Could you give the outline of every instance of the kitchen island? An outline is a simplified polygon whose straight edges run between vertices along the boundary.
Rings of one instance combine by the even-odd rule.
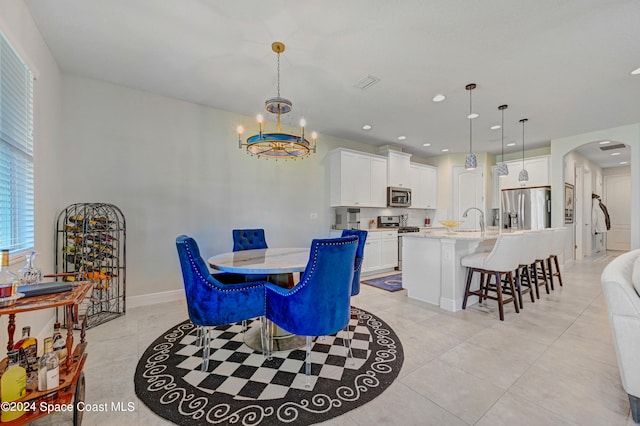
[[[443,231],[404,234],[403,243],[403,267],[402,276],[403,288],[407,289],[408,297],[436,305],[445,310],[455,312],[461,309],[464,297],[466,281],[466,268],[461,265],[460,260],[463,256],[476,252],[491,251],[499,234],[496,230],[483,233],[464,231],[450,233]],[[477,276],[472,283],[472,288],[478,288],[479,284]],[[470,298],[468,305],[477,303],[477,298]]]

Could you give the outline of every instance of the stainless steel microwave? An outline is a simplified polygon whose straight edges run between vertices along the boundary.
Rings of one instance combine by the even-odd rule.
[[[387,187],[387,207],[411,207],[411,189],[394,187]]]

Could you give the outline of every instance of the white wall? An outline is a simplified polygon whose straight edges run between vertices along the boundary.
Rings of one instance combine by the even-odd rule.
[[[631,249],[640,248],[640,124],[633,124],[569,137],[551,140],[551,170],[552,188],[563,188],[565,178],[563,170],[565,155],[584,144],[601,140],[612,140],[624,143],[631,147],[631,178],[632,182],[631,205]],[[563,226],[563,191],[552,191],[552,226],[557,227]]]
[[[312,237],[328,237],[331,221],[328,194],[328,168],[325,159],[328,150],[341,146],[370,152],[376,148],[320,135],[318,141],[318,153],[304,160],[284,161],[265,160],[250,156],[238,148],[236,128],[240,123],[248,133],[258,129],[254,118],[231,113],[89,79],[66,75],[63,79],[63,103],[62,136],[58,149],[65,162],[61,169],[64,187],[55,188],[59,210],[74,202],[104,202],[116,204],[125,214],[127,229],[127,297],[181,289],[183,284],[175,246],[175,237],[184,233],[197,239],[204,257],[232,250],[232,228],[264,227],[269,246],[309,246]],[[310,213],[318,213],[318,220],[310,220]]]
[[[61,76],[59,68],[34,23],[27,7],[21,0],[2,0],[0,4],[0,29],[29,66],[36,77],[34,85],[34,179],[35,201],[35,250],[40,253],[36,263],[44,272],[53,272],[53,258],[54,224],[57,207],[58,192],[64,187],[59,177],[60,169],[68,166],[59,161],[57,147],[59,139],[60,111],[60,96]],[[21,326],[31,325],[33,334],[41,338],[52,333],[49,322],[52,318],[53,310],[46,310],[16,316],[16,340],[20,338]],[[6,318],[3,317],[0,323],[0,348],[6,348]],[[11,268],[15,271],[23,266],[24,257],[12,260]]]

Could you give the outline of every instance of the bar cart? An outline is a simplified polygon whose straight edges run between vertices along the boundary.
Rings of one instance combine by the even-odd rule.
[[[93,287],[93,283],[86,281],[75,282],[71,291],[19,299],[12,305],[0,308],[0,316],[9,315],[7,350],[12,349],[14,343],[15,321],[16,314],[36,310],[54,308],[63,308],[66,324],[81,325],[80,342],[74,347],[73,327],[67,327],[66,343],[68,356],[65,364],[61,365],[59,376],[60,384],[57,388],[46,391],[39,391],[28,387],[26,396],[17,401],[28,403],[29,409],[22,417],[9,422],[4,422],[1,426],[10,426],[26,424],[49,414],[40,408],[49,406],[73,404],[73,425],[81,425],[83,411],[78,410],[78,402],[84,401],[85,393],[85,382],[83,370],[87,355],[85,337],[87,316],[83,314],[81,320],[78,307]],[[0,363],[0,371],[5,371],[8,361],[6,357]]]

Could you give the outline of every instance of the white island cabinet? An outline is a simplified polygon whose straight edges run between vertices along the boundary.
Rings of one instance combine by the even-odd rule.
[[[436,305],[445,310],[455,312],[461,309],[464,296],[466,281],[466,268],[461,265],[460,260],[465,255],[481,251],[490,251],[493,247],[497,238],[497,233],[461,232],[450,234],[440,231],[439,232],[403,234],[403,269],[402,274],[403,288],[407,289],[407,297]],[[467,304],[477,303],[477,298],[471,298]],[[477,275],[474,279],[473,287],[478,288]]]

